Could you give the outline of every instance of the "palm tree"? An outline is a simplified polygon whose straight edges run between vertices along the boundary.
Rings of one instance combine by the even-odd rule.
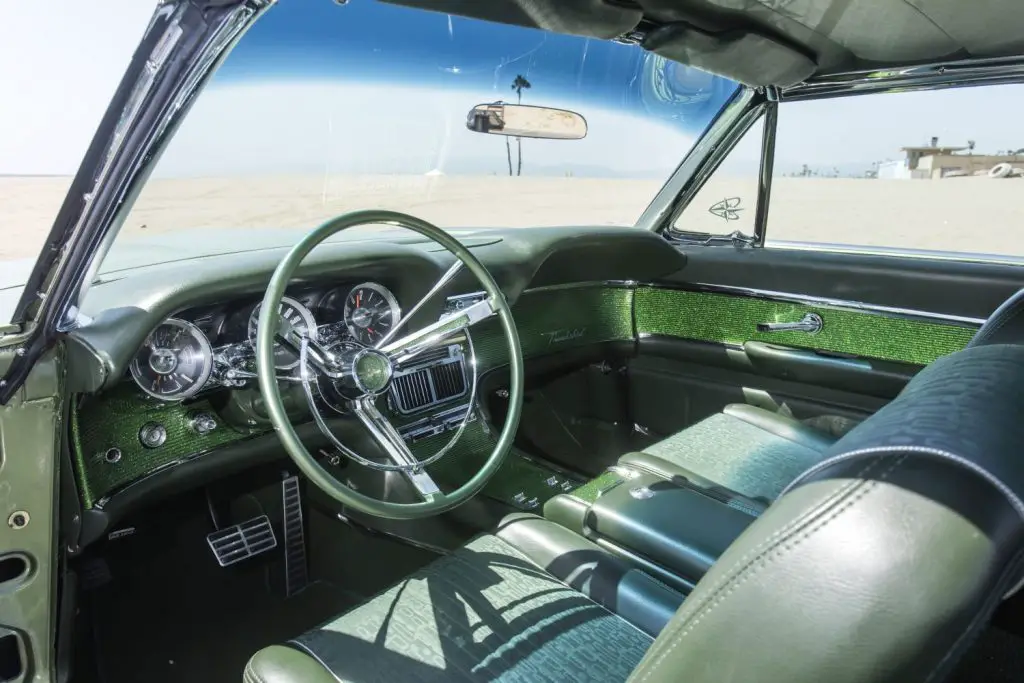
[[[515,91],[517,95],[517,103],[521,104],[522,90],[532,88],[531,84],[522,74],[517,74],[510,88]],[[517,175],[521,175],[522,162],[521,145],[521,137],[516,137],[518,154],[517,167]],[[511,174],[511,159],[509,150],[509,154],[510,176]]]

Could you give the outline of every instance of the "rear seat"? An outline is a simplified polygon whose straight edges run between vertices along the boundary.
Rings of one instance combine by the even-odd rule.
[[[598,543],[607,550],[633,562],[639,568],[685,592],[697,582],[720,555],[789,484],[809,468],[822,461],[834,438],[788,417],[749,405],[731,404],[722,411],[638,453],[628,453],[604,474],[571,492],[551,498],[545,505],[543,516]]]
[[[823,452],[836,441],[834,437],[806,426],[794,419],[746,404],[729,404],[723,411],[647,448],[643,452],[626,454],[620,458],[619,463],[667,478],[682,477],[689,480],[705,480],[715,487],[734,492],[767,505],[776,498],[790,482],[807,469],[821,460]]]

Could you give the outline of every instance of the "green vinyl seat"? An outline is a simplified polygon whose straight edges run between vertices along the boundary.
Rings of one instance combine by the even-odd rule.
[[[248,683],[379,683],[453,681],[649,683],[774,683],[933,683],[945,680],[1001,602],[1024,584],[1020,550],[1024,545],[1024,472],[1018,452],[1024,437],[1023,346],[981,346],[942,358],[917,375],[902,395],[838,441],[823,460],[800,475],[727,549],[684,600],[645,575],[621,567],[597,546],[563,528],[533,516],[516,517],[327,624],[253,655],[243,675]]]

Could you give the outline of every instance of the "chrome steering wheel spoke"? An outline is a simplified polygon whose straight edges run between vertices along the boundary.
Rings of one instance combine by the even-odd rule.
[[[401,467],[401,471],[424,500],[431,501],[442,495],[441,490],[425,470],[422,464],[409,449],[400,433],[376,407],[376,396],[366,396],[352,402],[353,412],[394,464]]]
[[[395,366],[400,366],[423,352],[435,347],[453,335],[464,331],[479,322],[492,316],[496,310],[491,300],[487,298],[471,305],[415,332],[381,346],[379,350],[389,358]]]

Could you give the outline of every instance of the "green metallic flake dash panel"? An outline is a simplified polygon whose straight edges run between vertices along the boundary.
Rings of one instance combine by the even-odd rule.
[[[249,437],[253,433],[237,431],[219,421],[217,429],[206,435],[197,434],[189,426],[192,414],[200,411],[217,415],[206,401],[200,400],[187,404],[163,402],[143,396],[134,383],[125,383],[91,401],[86,400],[71,411],[71,425],[77,479],[85,508],[91,508],[99,500],[118,488],[164,466]],[[139,431],[147,422],[155,422],[164,426],[167,432],[165,444],[155,448],[145,448],[139,440]],[[121,455],[117,462],[107,462],[106,453],[111,448],[119,448]]]
[[[125,382],[119,387],[86,400],[71,413],[77,479],[85,507],[89,508],[109,493],[157,469],[248,437],[252,434],[235,430],[222,423],[211,435],[198,435],[187,426],[193,412],[212,410],[206,401],[200,400],[187,405],[160,402],[143,396],[132,382]],[[633,339],[632,289],[597,285],[525,292],[513,307],[525,358],[608,341]],[[550,488],[543,484],[550,472],[512,454],[484,492],[509,502],[514,494],[524,490],[528,497],[547,495]],[[435,467],[442,468],[439,478],[455,483],[463,474],[475,472],[497,441],[478,423],[468,425],[460,443]],[[495,318],[471,328],[481,373],[507,363],[506,341]],[[149,421],[163,423],[168,433],[165,445],[152,449],[144,448],[138,438],[139,429]],[[422,457],[433,453],[450,439],[450,433],[416,443],[412,450]],[[116,463],[107,462],[104,455],[112,446],[121,450],[121,459]],[[406,418],[391,416],[397,425],[424,417],[420,414]],[[458,400],[436,407],[435,411],[458,404]]]
[[[635,294],[635,310],[637,333],[673,336],[692,340],[740,345],[748,340],[887,361],[926,365],[940,357],[964,348],[976,331],[974,327],[880,314],[869,310],[861,311],[721,293],[639,287]],[[802,332],[757,332],[756,324],[771,322],[796,322],[809,312],[820,314],[823,322],[823,329],[815,335]]]
[[[634,339],[632,317],[633,289],[595,284],[593,285],[545,290],[527,291],[518,299],[512,309],[525,358],[611,341]],[[491,319],[472,327],[472,336],[481,373],[507,363],[507,344],[497,320]]]

